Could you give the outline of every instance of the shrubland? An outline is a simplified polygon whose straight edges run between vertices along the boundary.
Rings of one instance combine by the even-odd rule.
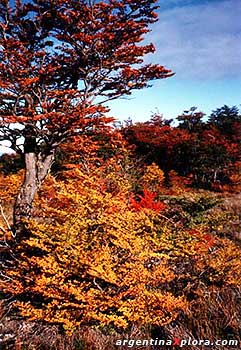
[[[195,188],[190,178],[182,176],[172,169],[167,175],[155,162],[148,164],[143,157],[138,159],[135,148],[127,143],[118,131],[113,130],[113,135],[99,137],[99,141],[88,139],[92,152],[85,152],[77,147],[76,140],[63,146],[64,153],[59,158],[59,163],[48,176],[35,198],[33,216],[25,222],[25,234],[20,244],[12,247],[11,208],[23,175],[22,170],[12,171],[1,175],[4,184],[1,188],[2,208],[6,214],[2,221],[2,239],[10,248],[2,269],[2,329],[4,334],[12,334],[14,338],[5,343],[11,348],[31,349],[31,347],[47,349],[114,349],[116,339],[128,337],[132,334],[141,338],[155,337],[171,339],[177,336],[209,339],[226,338],[239,339],[240,325],[240,245],[237,235],[230,228],[241,213],[229,203],[237,197],[231,188],[230,193]],[[113,148],[109,141],[115,139]],[[20,325],[26,329],[23,334]]]

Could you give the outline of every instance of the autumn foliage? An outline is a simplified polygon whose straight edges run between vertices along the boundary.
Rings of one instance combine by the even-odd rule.
[[[109,110],[107,102],[125,95],[130,95],[133,90],[148,87],[148,83],[153,80],[170,77],[174,74],[160,64],[144,64],[144,56],[155,51],[153,43],[142,43],[146,34],[150,31],[149,26],[157,20],[155,0],[131,1],[67,1],[58,0],[38,1],[13,1],[3,0],[0,5],[0,140],[9,141],[11,149],[24,159],[25,175],[14,206],[14,228],[17,240],[21,240],[24,230],[23,225],[24,219],[31,217],[33,200],[37,192],[58,156],[58,147],[73,140],[86,143],[86,136],[96,135],[106,130],[114,118],[106,115]]]
[[[0,140],[8,141],[14,153],[0,156],[0,330],[0,347],[19,350],[41,349],[46,350],[115,349],[114,339],[134,335],[172,339],[176,336],[215,340],[231,336],[240,342],[240,297],[241,265],[240,240],[240,209],[241,121],[238,107],[220,107],[208,117],[194,107],[178,116],[176,125],[156,113],[148,122],[128,123],[115,127],[114,118],[108,115],[107,102],[148,86],[150,81],[170,77],[174,74],[159,64],[145,64],[144,56],[155,51],[153,44],[144,42],[145,35],[150,31],[149,26],[157,20],[155,0],[101,1],[49,0],[15,1],[0,1]]]
[[[124,179],[118,159],[113,158],[90,173],[76,165],[68,165],[57,177],[49,176],[35,201],[34,218],[28,221],[27,226],[31,235],[22,242],[15,252],[17,260],[12,268],[5,272],[7,277],[1,285],[2,291],[15,299],[15,309],[27,320],[48,324],[54,324],[64,328],[68,334],[72,334],[79,327],[88,325],[107,327],[121,333],[134,325],[138,327],[148,326],[165,327],[183,317],[189,317],[189,311],[195,300],[195,305],[203,300],[203,294],[219,285],[234,289],[240,281],[240,249],[230,240],[218,236],[223,222],[219,219],[217,226],[211,225],[206,217],[200,221],[200,215],[205,212],[202,205],[212,208],[215,204],[197,195],[187,194],[186,199],[180,197],[181,208],[177,217],[178,200],[159,200],[162,191],[155,193],[143,188],[142,194],[133,194],[131,185],[128,181],[130,174]],[[106,177],[106,169],[116,169]],[[187,212],[192,213],[192,219],[188,220]]]
[[[150,166],[154,161],[164,173],[165,177],[166,183],[170,182],[174,171],[182,178],[181,182],[192,185],[194,187],[209,189],[220,191],[229,191],[238,192],[240,188],[240,162],[241,146],[240,141],[241,129],[241,119],[239,111],[236,107],[231,107],[225,106],[214,111],[206,121],[203,120],[204,113],[200,112],[196,112],[195,106],[177,118],[179,125],[173,127],[170,121],[163,119],[161,115],[155,115],[147,122],[132,124],[122,128],[122,133],[129,144],[135,147],[136,155],[143,158],[145,163]]]

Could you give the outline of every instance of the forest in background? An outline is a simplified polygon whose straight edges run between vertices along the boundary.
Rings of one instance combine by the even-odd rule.
[[[98,350],[127,349],[128,345],[118,346],[117,339],[168,339],[174,343],[175,339],[207,339],[215,344],[211,348],[226,350],[226,345],[218,346],[216,339],[240,341],[240,283],[241,279],[240,226],[240,192],[241,116],[238,108],[224,105],[207,117],[194,106],[177,117],[175,124],[158,114],[153,115],[148,122],[134,123],[130,120],[122,124],[109,117],[108,102],[149,86],[152,81],[172,77],[175,73],[159,64],[148,64],[144,58],[155,51],[154,45],[143,40],[157,19],[157,1],[153,0],[77,0],[41,0],[17,1],[0,0],[0,142],[7,141],[14,154],[3,154],[0,160],[0,348],[4,350]],[[193,350],[207,348],[193,344],[185,348]]]

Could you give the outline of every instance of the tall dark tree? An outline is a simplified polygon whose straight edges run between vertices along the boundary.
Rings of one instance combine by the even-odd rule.
[[[221,132],[225,135],[229,136],[233,136],[237,134],[238,131],[239,133],[239,137],[240,139],[241,131],[241,115],[237,106],[230,107],[226,105],[225,105],[220,108],[218,108],[212,112],[208,120],[209,124],[214,126]]]
[[[200,130],[204,125],[203,121],[202,120],[205,115],[203,112],[199,112],[197,111],[197,107],[191,107],[190,110],[187,110],[177,117],[177,119],[179,122],[179,128],[184,129],[191,132],[195,132],[200,131]]]

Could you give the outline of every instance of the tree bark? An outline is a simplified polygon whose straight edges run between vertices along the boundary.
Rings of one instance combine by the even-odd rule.
[[[23,182],[15,202],[14,209],[14,214],[13,227],[17,241],[20,241],[22,237],[24,237],[26,233],[24,221],[30,218],[32,213],[32,209],[33,201],[39,187],[40,187],[51,168],[52,164],[54,160],[54,151],[44,156],[37,154],[33,152],[25,153],[25,174]]]

